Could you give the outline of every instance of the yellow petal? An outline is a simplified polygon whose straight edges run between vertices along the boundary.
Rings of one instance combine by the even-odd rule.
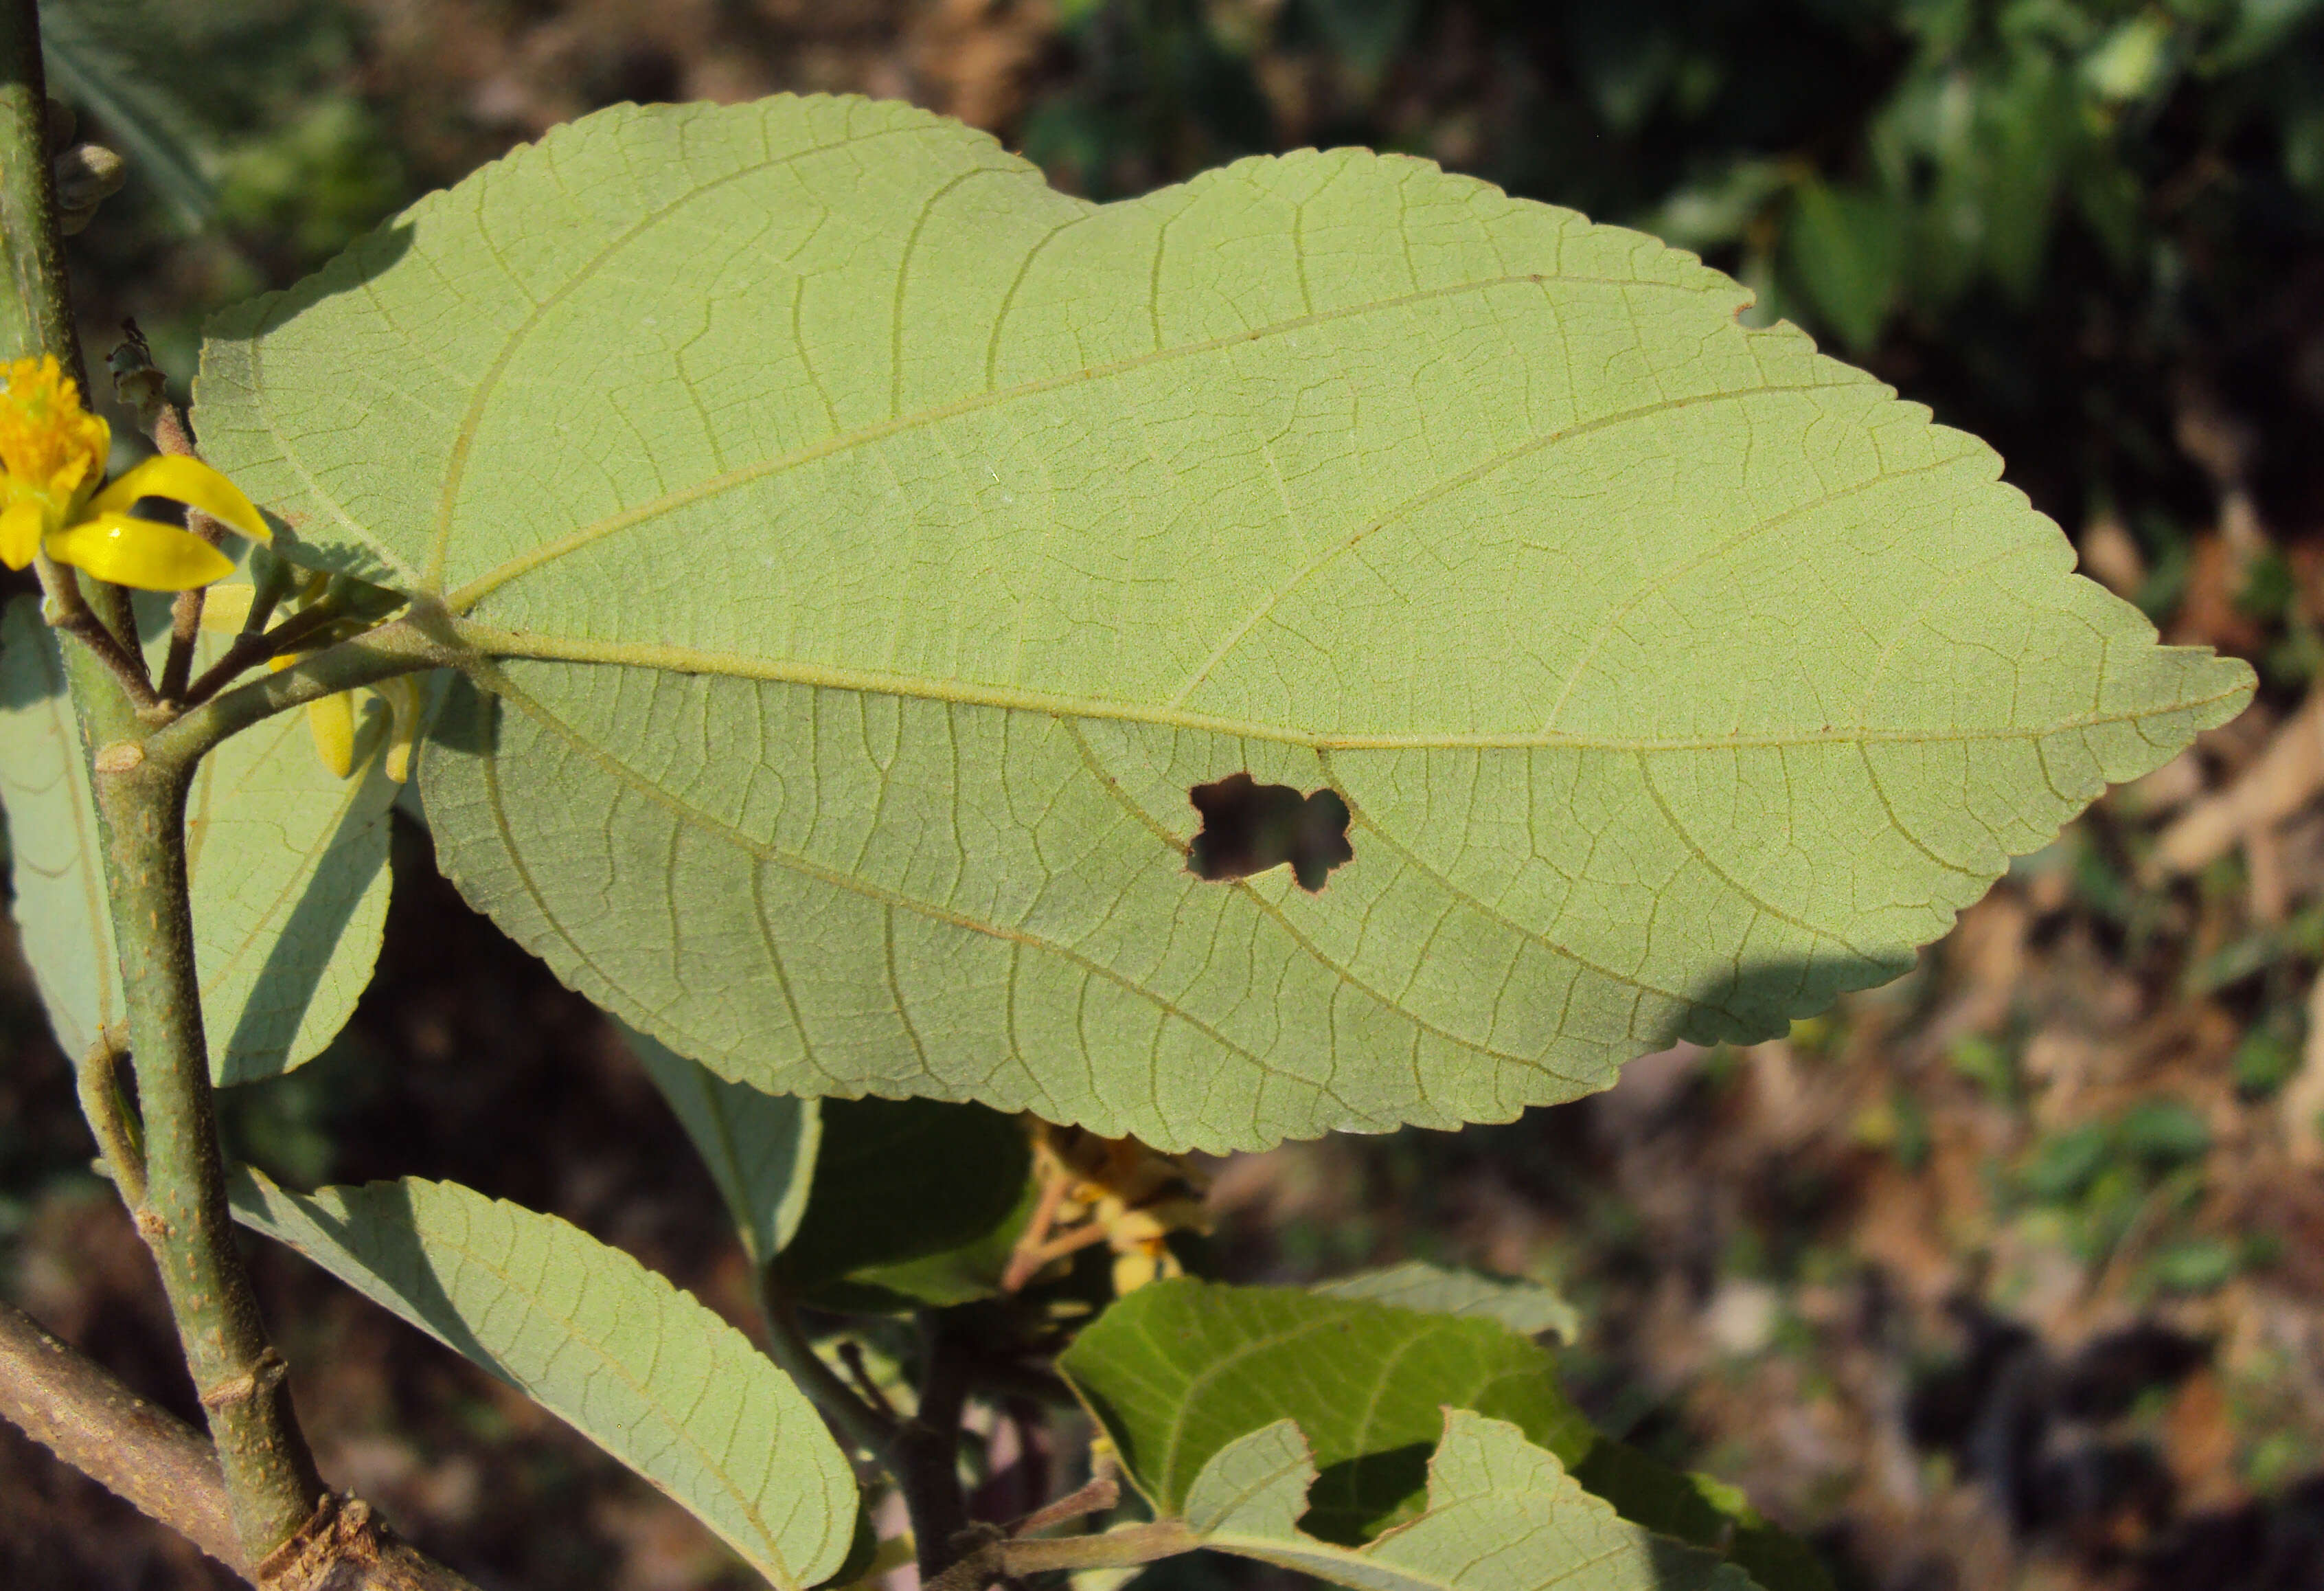
[[[384,762],[386,776],[398,784],[407,782],[420,723],[421,702],[418,681],[413,676],[404,675],[383,680],[372,687],[390,708],[391,724]]]
[[[308,702],[306,708],[307,719],[316,750],[326,769],[340,779],[347,778],[354,767],[355,698],[351,691],[342,691]]]
[[[48,535],[45,550],[59,561],[78,566],[103,580],[146,590],[178,591],[210,584],[232,571],[233,562],[202,539],[181,528],[119,513],[106,513]]]
[[[243,628],[254,597],[254,587],[245,583],[224,583],[212,587],[208,592],[201,616],[201,628],[207,632],[237,634]]]
[[[22,569],[31,563],[41,544],[43,515],[37,503],[22,499],[0,513],[0,562],[14,569]]]
[[[1157,1279],[1163,1270],[1160,1259],[1154,1253],[1141,1249],[1117,1255],[1112,1264],[1112,1281],[1117,1296],[1124,1296]]]
[[[125,513],[142,497],[167,498],[203,511],[251,540],[270,543],[271,532],[251,502],[226,476],[197,458],[162,454],[136,466],[100,491],[88,506],[89,513]]]
[[[352,772],[355,718],[354,692],[343,691],[308,702],[306,708],[307,722],[320,762],[336,777],[345,779]],[[281,655],[268,661],[269,671],[279,672],[295,666],[311,652],[300,652]]]

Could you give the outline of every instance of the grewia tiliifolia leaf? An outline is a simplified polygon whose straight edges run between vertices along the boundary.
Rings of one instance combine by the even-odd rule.
[[[1205,881],[1240,879],[1289,863],[1298,885],[1312,893],[1322,891],[1331,870],[1351,859],[1353,853],[1346,836],[1351,815],[1339,794],[1322,788],[1304,797],[1292,786],[1257,783],[1248,772],[1238,772],[1218,782],[1192,788],[1188,798],[1204,822],[1188,850],[1187,870]]]
[[[236,1220],[282,1243],[531,1398],[686,1507],[779,1589],[793,1591],[826,1582],[850,1558],[859,1515],[857,1487],[849,1462],[803,1392],[735,1328],[665,1278],[567,1223],[455,1185],[415,1179],[297,1194],[252,1173],[237,1174],[231,1192]]]
[[[1247,161],[1119,205],[1073,199],[985,136],[903,105],[782,97],[748,106],[619,106],[556,131],[357,245],[318,278],[214,322],[198,390],[205,449],[271,508],[302,516],[302,555],[436,605],[494,712],[458,699],[420,767],[438,862],[469,898],[588,996],[722,1075],[777,1092],[970,1099],[1170,1149],[1492,1119],[1606,1087],[1622,1062],[1679,1040],[1749,1041],[1890,976],[2106,785],[2151,770],[2249,699],[2248,668],[2156,642],[2140,614],[2072,573],[2072,548],[1998,476],[1995,455],[1784,327],[1738,325],[1750,292],[1687,254],[1406,158],[1346,150]],[[1253,783],[1341,794],[1363,855],[1311,893],[1279,863],[1231,888],[1195,875],[1193,788],[1240,770]]]

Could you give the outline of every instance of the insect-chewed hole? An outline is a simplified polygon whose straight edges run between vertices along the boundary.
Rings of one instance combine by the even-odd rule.
[[[1330,871],[1353,857],[1347,834],[1351,813],[1338,793],[1323,788],[1304,796],[1292,786],[1257,783],[1249,772],[1237,772],[1215,782],[1192,787],[1188,798],[1204,822],[1188,851],[1187,871],[1206,881],[1239,880],[1288,862],[1299,886],[1312,893],[1323,890]]]

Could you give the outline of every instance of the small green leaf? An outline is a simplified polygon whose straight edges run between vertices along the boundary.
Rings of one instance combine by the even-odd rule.
[[[792,1239],[806,1209],[822,1130],[818,1101],[768,1093],[723,1078],[624,1024],[619,1024],[632,1049],[687,1132],[724,1200],[753,1265],[767,1263]]]
[[[2204,1118],[2181,1100],[2157,1097],[2142,1100],[2124,1112],[2114,1127],[2122,1148],[2138,1158],[2164,1169],[2201,1158],[2211,1146],[2210,1130]]]
[[[1462,1409],[1446,1408],[1428,1466],[1425,1505],[1407,1522],[1361,1546],[1320,1539],[1299,1530],[1301,1512],[1321,1484],[1316,1463],[1294,1420],[1279,1420],[1241,1437],[1215,1453],[1188,1489],[1184,1518],[1200,1545],[1291,1568],[1362,1591],[1753,1591],[1750,1578],[1716,1557],[1629,1523],[1576,1484],[1554,1454],[1531,1442],[1517,1426]]]
[[[946,1307],[993,1293],[1028,1183],[1031,1152],[1021,1123],[980,1105],[876,1098],[825,1100],[822,1106],[822,1138],[804,1216],[779,1262],[788,1287],[809,1300],[833,1308],[881,1309],[920,1301]]]
[[[1239,1288],[1181,1280],[1155,1282],[1117,1301],[1061,1355],[1057,1366],[1113,1439],[1129,1474],[1161,1512],[1180,1510],[1197,1475],[1223,1447],[1285,1418],[1297,1420],[1323,1472],[1305,1528],[1333,1541],[1357,1542],[1421,1506],[1427,1455],[1442,1431],[1442,1407],[1448,1404],[1512,1420],[1532,1439],[1566,1457],[1579,1457],[1593,1438],[1586,1422],[1564,1398],[1547,1352],[1495,1320],[1422,1312],[1289,1289]]]
[[[1572,1306],[1554,1290],[1541,1283],[1489,1275],[1482,1272],[1408,1262],[1387,1268],[1338,1278],[1316,1285],[1312,1290],[1326,1297],[1361,1300],[1418,1311],[1491,1318],[1528,1337],[1550,1333],[1569,1345],[1580,1337],[1580,1319]]]
[[[522,1209],[455,1184],[412,1179],[296,1195],[253,1173],[237,1178],[232,1193],[237,1220],[283,1243],[549,1409],[682,1503],[784,1591],[815,1586],[847,1559],[859,1503],[852,1468],[805,1395],[735,1328],[632,1258],[557,1218]]]
[[[397,790],[373,761],[359,776],[343,781],[320,765],[300,712],[270,718],[227,741],[203,760],[188,801],[187,844],[197,956],[213,1077],[222,1086],[272,1077],[316,1056],[343,1027],[377,958],[390,892],[388,815]],[[76,1056],[124,1014],[84,752],[67,694],[58,644],[31,597],[11,603],[0,625],[0,785],[15,845],[15,917],[60,1045]],[[216,656],[217,637],[205,637],[205,656]]]
[[[57,639],[40,618],[40,599],[26,596],[10,602],[0,622],[0,799],[5,801],[13,862],[14,917],[57,1039],[69,1056],[78,1058],[94,1044],[100,1028],[124,1020],[107,898],[99,868],[97,821],[89,786],[87,756],[69,700]]]
[[[1511,1307],[1520,1323],[1542,1318],[1540,1300],[1478,1290],[1480,1279],[1406,1265],[1351,1281],[1387,1285],[1402,1296],[1480,1306],[1467,1317],[1296,1290],[1239,1288],[1185,1281],[1151,1284],[1116,1303],[1060,1356],[1057,1366],[1120,1450],[1126,1471],[1161,1515],[1197,1513],[1196,1478],[1233,1446],[1282,1420],[1297,1423],[1303,1462],[1311,1453],[1322,1478],[1292,1493],[1311,1508],[1300,1526],[1314,1539],[1350,1547],[1410,1518],[1424,1506],[1426,1465],[1448,1406],[1513,1421],[1531,1442],[1552,1452],[1572,1480],[1633,1523],[1765,1571],[1764,1591],[1830,1591],[1812,1550],[1756,1514],[1737,1493],[1707,1477],[1680,1474],[1595,1432],[1563,1395],[1552,1355],[1497,1315]]]

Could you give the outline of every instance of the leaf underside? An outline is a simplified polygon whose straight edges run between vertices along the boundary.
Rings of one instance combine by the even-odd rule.
[[[678,1051],[770,1091],[973,1099],[1176,1148],[1490,1119],[1606,1087],[1623,1060],[1681,1038],[1751,1040],[1888,976],[2109,782],[2146,772],[2248,698],[2247,669],[2163,647],[2136,612],[2071,573],[2068,542],[1997,477],[1996,456],[1784,328],[1744,329],[1745,289],[1677,250],[1406,159],[1344,150],[1246,162],[1103,208],[1060,194],[985,136],[898,104],[782,97],[741,107],[617,107],[574,124],[418,206],[309,282],[221,319],[205,353],[198,418],[213,458],[297,524],[308,556],[444,605],[478,660],[422,763],[438,858],[465,893],[574,986]],[[1311,895],[1282,866],[1238,880],[1191,876],[1192,790],[1239,773],[1344,800],[1352,855]]]
[[[802,1392],[733,1327],[643,1265],[558,1219],[495,1200],[462,1186],[413,1179],[296,1195],[252,1173],[233,1188],[235,1218],[290,1247],[540,1403],[686,1506],[783,1591],[815,1585],[839,1568],[850,1548],[859,1503],[852,1468]]]
[[[214,1080],[227,1085],[271,1077],[318,1055],[346,1022],[377,960],[390,892],[388,815],[397,790],[372,759],[356,777],[340,780],[318,762],[301,714],[282,714],[230,739],[202,761],[188,801],[187,846],[197,960]],[[0,634],[0,798],[5,800],[14,853],[14,911],[56,1036],[69,1055],[84,1052],[101,1027],[125,1019],[83,745],[67,695],[56,637],[40,619],[36,598],[10,603]],[[223,643],[205,635],[201,658],[213,661]]]

